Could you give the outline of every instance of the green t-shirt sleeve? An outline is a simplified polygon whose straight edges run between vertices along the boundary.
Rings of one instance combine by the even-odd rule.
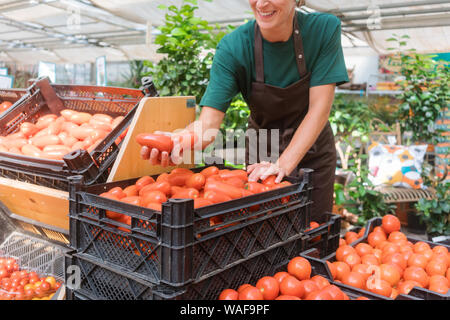
[[[224,112],[228,109],[233,98],[237,95],[239,91],[237,77],[238,64],[228,47],[226,41],[226,37],[224,37],[217,47],[210,73],[210,80],[206,91],[201,100],[200,105],[201,107],[206,106],[214,108]]]
[[[336,17],[331,15],[327,15],[328,17],[325,27],[329,31],[323,39],[322,45],[320,51],[319,56],[311,70],[312,75],[311,76],[310,87],[336,83],[336,85],[340,85],[349,81],[348,75],[345,63],[341,42],[341,21]]]

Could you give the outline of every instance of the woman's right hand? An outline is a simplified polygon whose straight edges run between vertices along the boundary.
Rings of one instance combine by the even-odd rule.
[[[163,134],[171,137],[173,142],[174,146],[170,153],[166,151],[161,152],[155,148],[151,149],[147,146],[143,146],[140,153],[143,160],[148,160],[151,165],[157,165],[165,167],[178,165],[181,164],[183,159],[182,154],[182,146],[180,142],[180,135],[169,132],[156,131],[155,134]]]

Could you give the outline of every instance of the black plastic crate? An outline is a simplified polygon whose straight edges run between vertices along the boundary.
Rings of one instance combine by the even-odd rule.
[[[66,267],[73,265],[80,267],[81,283],[80,288],[71,288],[78,294],[92,300],[213,300],[217,300],[220,294],[224,289],[237,287],[244,283],[255,283],[261,277],[278,272],[293,258],[297,256],[303,250],[304,240],[300,234],[294,239],[269,249],[256,255],[251,256],[247,260],[234,264],[207,277],[181,287],[175,287],[164,285],[158,285],[145,281],[129,273],[102,263],[82,254],[74,254],[66,256]]]
[[[300,236],[309,224],[312,187],[310,181],[311,170],[306,169],[303,178],[289,178],[292,186],[193,210],[193,200],[170,200],[163,205],[163,213],[100,197],[99,194],[118,186],[122,188],[135,183],[137,179],[90,186],[82,185],[82,177],[72,177],[70,196],[70,246],[78,252],[107,265],[113,266],[155,284],[161,283],[173,286],[182,286],[194,281],[207,277],[231,265],[248,260],[251,256],[264,252]],[[131,217],[131,227],[107,218],[105,213],[109,210]],[[219,217],[225,222],[210,227],[210,218]],[[200,172],[203,168],[197,168],[192,171]]]
[[[431,291],[427,289],[418,287],[414,287],[406,297],[419,298],[421,300],[450,300],[450,292],[447,292],[447,294],[440,294],[436,292]],[[359,239],[350,245],[354,247],[360,243],[367,243],[367,238],[370,232],[372,232],[375,227],[381,226],[382,222],[382,218],[372,218],[368,223],[365,228],[364,236]],[[445,246],[450,252],[450,246],[440,243],[435,243],[428,241],[411,237],[407,237],[407,240],[413,243],[419,242],[424,242],[428,244],[432,249],[436,246]],[[336,253],[334,252],[324,258],[323,262],[327,261],[332,262],[336,261]],[[399,295],[400,297],[405,295]],[[402,297],[404,301],[405,297]]]
[[[320,226],[312,230],[305,232],[306,240],[305,250],[315,248],[320,252],[320,257],[324,257],[330,255],[338,249],[340,236],[341,224],[342,219],[340,215],[336,215],[331,213],[327,213],[322,215],[320,221],[315,221],[320,224]]]
[[[36,122],[38,118],[46,114],[53,113],[47,102],[48,93],[60,102],[59,110],[68,109],[91,113],[104,113],[114,117],[119,116],[126,117],[90,154],[83,150],[74,151],[64,157],[64,161],[41,159],[7,153],[0,152],[0,176],[7,178],[67,191],[69,187],[67,177],[74,175],[82,175],[86,184],[105,182],[119,151],[119,147],[116,143],[117,138],[128,128],[132,121],[140,100],[145,96],[142,90],[92,86],[60,85],[50,85],[47,79],[40,79],[29,88],[26,94],[18,101],[14,107],[0,115],[0,135],[7,135],[17,132],[23,122]]]

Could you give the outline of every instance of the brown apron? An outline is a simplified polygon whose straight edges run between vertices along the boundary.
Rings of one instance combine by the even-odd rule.
[[[294,43],[297,65],[300,76],[300,80],[285,88],[264,84],[263,42],[261,32],[256,22],[255,25],[255,54],[256,82],[252,82],[252,91],[249,105],[251,112],[248,128],[257,130],[268,129],[267,153],[270,157],[271,145],[271,129],[279,129],[279,156],[287,148],[299,126],[308,112],[309,104],[309,94],[311,73],[307,71],[301,34],[299,29],[297,17],[294,17]],[[325,212],[332,212],[336,163],[336,151],[333,133],[329,121],[315,143],[302,160],[297,168],[289,175],[298,177],[302,168],[309,168],[314,170],[312,181],[314,189],[312,193],[313,206],[312,207],[312,220],[320,220]],[[247,137],[246,150],[246,163],[260,162],[266,159],[260,159],[258,151],[258,144],[249,142]]]

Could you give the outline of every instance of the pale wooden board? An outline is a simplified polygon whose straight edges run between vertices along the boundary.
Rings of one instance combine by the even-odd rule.
[[[119,152],[108,179],[109,182],[124,180],[141,177],[147,175],[154,175],[170,171],[173,167],[152,166],[149,162],[141,159],[140,154],[141,146],[135,141],[135,137],[141,133],[152,133],[156,131],[163,131],[172,132],[178,129],[182,129],[194,121],[196,116],[195,103],[193,107],[187,107],[187,100],[195,100],[195,97],[153,97],[142,99],[131,124],[127,135]],[[195,165],[180,165],[180,167],[192,168]]]
[[[0,200],[12,213],[47,225],[56,227],[60,229],[69,230],[69,193],[67,192],[27,183],[4,178],[0,178]]]

